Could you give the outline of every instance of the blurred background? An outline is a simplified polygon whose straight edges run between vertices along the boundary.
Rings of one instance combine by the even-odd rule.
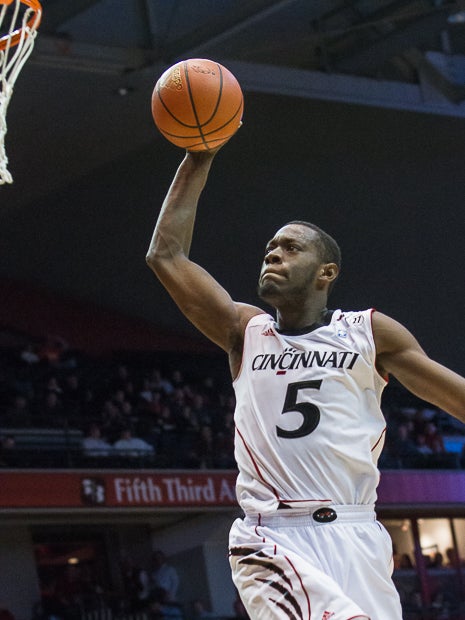
[[[464,375],[465,343],[460,322],[465,309],[464,271],[465,259],[465,1],[448,0],[43,0],[43,18],[32,54],[17,79],[7,113],[6,151],[14,184],[0,186],[0,553],[5,570],[0,571],[0,620],[152,620],[165,617],[247,619],[231,581],[225,550],[230,522],[239,515],[234,495],[234,400],[225,356],[189,325],[144,262],[159,208],[184,153],[157,133],[149,105],[156,80],[169,66],[185,58],[211,58],[234,72],[245,92],[243,127],[219,153],[202,196],[191,255],[217,278],[236,300],[257,304],[256,284],[266,242],[287,220],[311,220],[334,236],[342,247],[343,269],[329,307],[356,310],[372,306],[407,325],[432,357]],[[395,582],[401,596],[405,620],[465,620],[465,426],[438,409],[414,398],[392,380],[382,403],[387,426],[377,513],[394,541]],[[160,593],[160,556],[166,560],[174,593],[166,609]]]
[[[463,216],[465,136],[464,9],[461,2],[431,0],[404,2],[377,0],[307,2],[303,0],[249,0],[245,2],[218,0],[43,0],[44,15],[33,54],[19,75],[7,114],[6,148],[14,185],[0,187],[0,270],[13,310],[1,309],[3,321],[26,321],[12,301],[25,286],[78,303],[140,321],[149,329],[162,327],[202,341],[176,309],[145,265],[144,257],[163,197],[183,153],[157,133],[151,117],[150,100],[155,81],[170,64],[187,57],[209,57],[222,63],[237,75],[245,94],[244,126],[218,157],[202,199],[192,256],[209,269],[236,299],[257,303],[255,287],[264,246],[277,227],[291,219],[306,219],[319,224],[339,240],[343,253],[343,275],[333,295],[332,306],[357,309],[373,305],[412,328],[429,354],[460,371],[463,365],[465,343],[458,328],[465,301],[462,272],[465,220]]]

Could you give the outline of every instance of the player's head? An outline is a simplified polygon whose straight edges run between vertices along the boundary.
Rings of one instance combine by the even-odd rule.
[[[331,291],[340,271],[341,259],[340,249],[336,241],[319,227],[308,222],[298,220],[294,220],[279,229],[267,245],[259,281],[258,292],[261,298],[275,306],[284,302],[299,303],[315,294],[319,294],[327,297]]]
[[[340,274],[342,260],[340,248],[336,240],[322,229],[316,225],[305,221],[297,220],[293,220],[286,225],[290,225],[296,224],[309,228],[315,232],[315,244],[319,253],[320,258],[323,263],[335,263],[337,266]],[[332,281],[330,289],[334,286],[335,281]]]

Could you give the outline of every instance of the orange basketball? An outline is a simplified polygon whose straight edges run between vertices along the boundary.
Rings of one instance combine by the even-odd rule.
[[[152,93],[152,112],[155,123],[160,132],[172,143],[190,151],[200,151],[213,149],[221,145],[235,133],[240,125],[243,111],[243,96],[240,85],[234,75],[219,63],[206,59],[189,59],[177,63],[166,70],[158,80]]]

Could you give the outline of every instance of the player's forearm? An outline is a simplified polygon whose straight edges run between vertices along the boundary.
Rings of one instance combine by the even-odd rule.
[[[146,259],[148,264],[153,268],[159,260],[167,260],[181,253],[187,256],[189,254],[198,201],[206,182],[214,154],[202,152],[200,153],[188,153],[179,167],[163,203]]]
[[[429,358],[423,354],[418,353],[405,356],[409,363],[403,363],[402,358],[397,363],[397,368],[392,373],[407,389],[420,398],[435,405],[465,423],[465,378]]]

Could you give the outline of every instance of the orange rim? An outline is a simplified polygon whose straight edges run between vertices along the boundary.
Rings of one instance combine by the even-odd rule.
[[[22,3],[35,11],[27,23],[27,28],[32,29],[37,29],[40,23],[42,16],[42,6],[38,0],[21,0]],[[23,28],[20,28],[0,38],[0,51],[6,48],[8,44],[15,47],[19,42],[22,36],[22,32]],[[0,5],[4,4],[5,5],[11,4],[14,0],[0,0]],[[27,31],[25,36],[28,36]]]

